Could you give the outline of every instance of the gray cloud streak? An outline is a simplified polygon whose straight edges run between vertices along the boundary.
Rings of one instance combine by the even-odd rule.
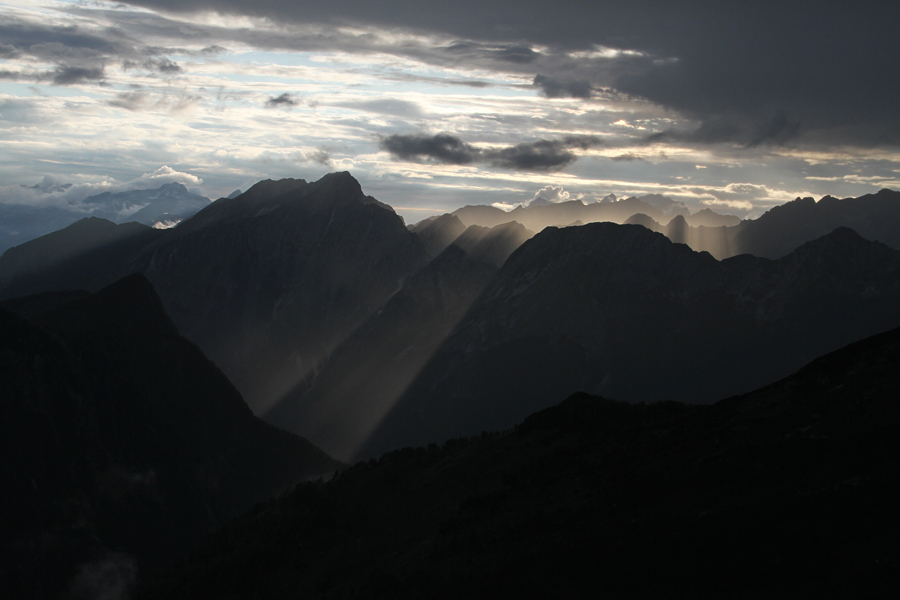
[[[540,140],[507,147],[482,149],[467,143],[456,137],[448,134],[430,135],[392,135],[380,140],[380,147],[398,159],[412,161],[430,160],[445,164],[464,165],[474,163],[486,163],[498,168],[529,171],[548,171],[560,169],[577,160],[577,155],[571,151],[577,149],[585,150],[602,144],[602,140],[595,136],[568,136],[554,140]]]
[[[265,104],[268,108],[285,107],[292,107],[298,104],[296,97],[289,93],[284,93],[276,97],[272,97],[268,98]]]

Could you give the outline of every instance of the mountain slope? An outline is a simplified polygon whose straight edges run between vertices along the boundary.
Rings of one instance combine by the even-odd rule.
[[[88,217],[60,230],[7,250],[0,258],[0,298],[9,298],[55,290],[82,289],[96,291],[130,272],[128,262],[144,248],[164,236],[166,232],[133,222],[117,225],[107,220],[95,217]]]
[[[332,472],[339,464],[304,440],[265,424],[255,418],[232,385],[196,347],[178,334],[147,280],[135,274],[93,295],[67,292],[6,302],[0,310],[0,389],[4,390],[0,407],[0,468],[5,490],[0,503],[3,525],[0,567],[0,588],[13,597],[56,598],[108,563],[124,580],[166,566],[224,520],[303,479]]]
[[[734,244],[737,252],[746,253],[778,259],[805,242],[826,234],[838,227],[849,227],[867,239],[879,241],[900,250],[900,192],[884,189],[877,193],[840,200],[831,196],[825,196],[817,203],[811,198],[801,198],[773,208],[758,219],[746,222],[735,234]]]
[[[307,387],[333,349],[401,288],[404,279],[427,263],[425,248],[391,208],[364,194],[358,182],[347,173],[333,173],[312,184],[301,180],[264,181],[234,199],[219,199],[146,250],[134,267],[152,282],[170,316],[184,335],[199,345],[235,384],[256,414],[264,414],[289,392]]]
[[[300,485],[290,494],[228,524],[163,581],[144,589],[138,598],[329,598],[350,596],[406,598],[557,597],[584,595],[601,598],[846,597],[891,598],[900,575],[896,541],[900,531],[894,502],[899,491],[895,462],[900,454],[900,375],[900,330],[892,330],[824,356],[777,384],[708,406],[673,403],[631,404],[580,394],[533,415],[509,432],[450,441],[442,447],[406,448],[353,467],[328,483]]]
[[[427,266],[408,278],[401,289],[334,351],[309,390],[286,396],[268,415],[268,419],[304,436],[336,457],[350,458],[397,401],[497,272],[494,266],[471,258],[454,243],[447,248]]]
[[[384,421],[358,456],[373,456],[391,448],[507,427],[526,415],[578,390],[629,400],[677,400],[706,402],[746,391],[784,376],[814,357],[866,336],[900,324],[900,252],[861,238],[845,228],[806,245],[777,262],[745,255],[720,262],[636,225],[597,223],[578,227],[543,230],[514,253]]]

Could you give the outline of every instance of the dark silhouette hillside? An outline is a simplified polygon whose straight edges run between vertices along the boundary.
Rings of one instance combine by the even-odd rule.
[[[130,272],[128,262],[144,248],[164,236],[166,232],[134,222],[117,225],[99,217],[88,217],[65,228],[8,250],[0,258],[0,298],[10,298],[54,290],[82,289],[96,291]]]
[[[398,450],[348,469],[328,483],[304,484],[223,527],[163,580],[145,588],[138,598],[379,598],[568,597],[629,598],[892,597],[900,575],[896,541],[900,531],[895,499],[900,487],[895,468],[900,452],[900,370],[900,330],[892,330],[822,357],[791,376],[765,388],[707,406],[676,403],[630,404],[581,393],[531,416],[511,431]]]
[[[178,334],[149,283],[141,275],[132,275],[93,295],[82,292],[50,294],[7,301],[0,310],[0,476],[5,484],[0,503],[3,527],[0,551],[0,588],[11,598],[59,598],[104,569],[125,583],[169,564],[224,521],[303,479],[330,473],[341,465],[304,440],[256,419],[231,384],[197,347]]]

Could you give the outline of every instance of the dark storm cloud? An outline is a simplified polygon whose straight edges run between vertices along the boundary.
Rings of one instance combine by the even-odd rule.
[[[380,147],[398,159],[411,161],[430,160],[439,163],[461,165],[473,163],[486,163],[498,168],[529,171],[547,171],[560,169],[575,161],[578,156],[571,150],[576,149],[585,150],[602,144],[600,138],[593,136],[569,136],[554,140],[540,140],[502,148],[481,149],[448,134],[430,135],[392,135],[380,140]]]
[[[396,52],[434,62],[455,59],[473,66],[493,64],[530,78],[543,75],[534,83],[546,96],[588,98],[592,89],[609,87],[633,97],[642,97],[692,120],[701,129],[694,138],[699,145],[709,140],[731,141],[744,145],[814,141],[818,144],[900,145],[900,112],[894,108],[900,91],[900,79],[892,75],[895,64],[900,64],[900,38],[894,30],[900,19],[900,2],[837,3],[807,1],[718,3],[644,1],[587,3],[580,0],[536,1],[472,0],[438,3],[404,0],[347,0],[336,7],[334,3],[304,3],[301,10],[292,0],[132,0],[136,4],[179,12],[213,9],[224,13],[271,17],[279,22],[392,29],[434,32],[461,41],[441,48],[402,48]],[[318,41],[362,47],[367,40],[335,37],[333,28]],[[630,54],[589,55],[591,50],[601,47],[634,51]]]
[[[750,117],[709,117],[698,126],[688,130],[672,129],[645,136],[645,143],[683,143],[707,145],[707,144],[736,143],[748,148],[760,146],[777,146],[789,144],[798,138],[801,125],[800,121],[789,119],[783,112],[767,118],[754,119]]]
[[[539,87],[545,97],[552,98],[564,98],[566,97],[588,99],[592,97],[594,90],[590,81],[583,79],[574,79],[562,80],[539,74],[534,77],[533,83],[535,87]]]
[[[296,106],[298,102],[292,94],[288,93],[284,93],[276,97],[272,97],[268,98],[265,104],[268,108],[285,107],[291,107]]]
[[[557,170],[577,160],[577,155],[570,150],[579,149],[585,150],[602,144],[601,138],[594,136],[568,136],[557,140],[539,140],[535,142],[524,143],[502,149],[485,151],[484,155],[488,162],[494,166],[515,170]]]
[[[48,81],[55,85],[72,85],[105,80],[105,67],[118,62],[124,69],[139,68],[165,75],[174,75],[183,72],[183,68],[163,54],[176,53],[178,49],[147,46],[130,37],[123,28],[110,28],[94,31],[87,31],[77,26],[57,26],[8,18],[0,19],[0,57],[35,63],[49,63],[55,66],[50,69],[42,71],[34,69],[18,72],[17,78],[41,82]]]
[[[475,147],[464,142],[459,138],[446,134],[439,134],[434,136],[418,135],[392,135],[382,139],[378,146],[398,159],[414,161],[424,158],[432,159],[439,163],[461,165],[472,163],[480,157],[480,151]]]

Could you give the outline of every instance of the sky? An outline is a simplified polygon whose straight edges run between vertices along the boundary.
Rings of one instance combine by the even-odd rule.
[[[795,197],[857,196],[887,188],[900,189],[900,35],[900,3],[764,2],[623,2],[468,0],[441,2],[397,0],[134,0],[127,2],[0,0],[0,202],[65,206],[97,192],[149,188],[174,180],[214,199],[268,178],[317,179],[329,171],[350,171],[367,193],[393,206],[409,223],[469,204],[519,205],[550,189],[557,199],[596,201],[611,193],[619,197],[660,192],[683,202],[693,211],[705,208],[751,218]]]

